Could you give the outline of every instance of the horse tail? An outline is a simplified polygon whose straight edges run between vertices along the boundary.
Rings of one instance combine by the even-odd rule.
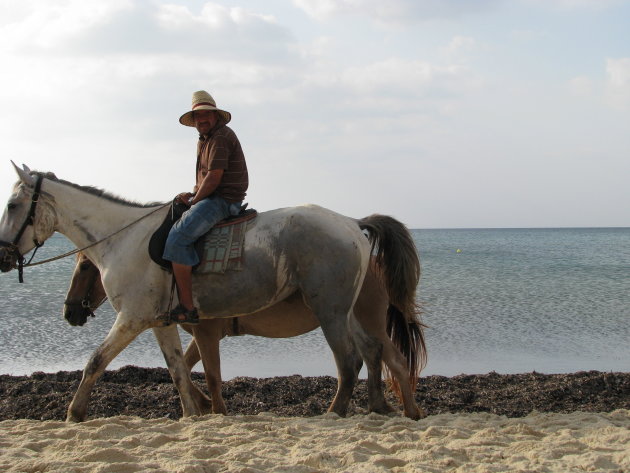
[[[419,320],[422,312],[420,304],[416,300],[416,292],[420,279],[421,272],[418,252],[412,237],[405,225],[392,217],[375,214],[358,221],[359,227],[367,232],[377,264],[382,270],[384,283],[389,297],[389,305],[387,313],[387,334],[406,360],[411,390],[415,392],[417,380],[420,372],[426,365],[427,353],[424,335],[425,325]],[[385,366],[384,370],[394,391],[400,394],[398,385]]]

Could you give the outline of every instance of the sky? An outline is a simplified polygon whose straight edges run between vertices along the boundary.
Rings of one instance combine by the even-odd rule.
[[[232,112],[232,126],[245,150],[250,176],[249,205],[261,211],[313,202],[357,219],[376,212],[393,216],[412,228],[581,227],[630,226],[630,0],[246,0],[224,1],[143,0],[0,0],[0,198],[7,198],[16,179],[10,160],[82,185],[92,185],[137,202],[164,201],[193,188],[197,133],[177,121],[190,108],[193,91],[210,91],[220,108]]]

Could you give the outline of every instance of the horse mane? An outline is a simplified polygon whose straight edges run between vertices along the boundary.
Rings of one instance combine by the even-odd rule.
[[[157,202],[157,201],[144,204],[132,201],[115,195],[107,191],[91,186],[86,186],[80,185],[61,179],[57,178],[55,174],[51,172],[43,172],[33,171],[29,174],[33,176],[39,176],[61,184],[69,186],[95,196],[103,198],[109,201],[129,207],[146,208],[159,206],[164,204],[164,202]]]

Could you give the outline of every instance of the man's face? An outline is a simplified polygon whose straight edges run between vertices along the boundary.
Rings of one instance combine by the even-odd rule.
[[[215,125],[217,121],[217,115],[216,111],[210,110],[201,110],[193,112],[193,116],[196,129],[202,135],[206,135]]]

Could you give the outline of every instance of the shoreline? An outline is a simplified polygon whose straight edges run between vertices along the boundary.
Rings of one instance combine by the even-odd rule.
[[[542,374],[538,373],[465,375],[450,377],[432,375],[419,378],[415,399],[429,416],[448,413],[488,413],[514,418],[526,416],[533,412],[571,413],[576,411],[591,412],[611,412],[617,409],[630,409],[630,373],[589,371],[564,374]],[[331,376],[309,377],[294,375],[269,378],[238,377],[223,383],[223,394],[230,415],[255,415],[266,412],[285,417],[312,417],[324,414],[335,393],[337,380]],[[135,416],[147,419],[167,418],[178,419],[182,416],[179,398],[166,368],[142,368],[134,366],[126,366],[117,370],[107,371],[96,384],[91,396],[88,414],[89,419],[117,416]],[[36,372],[28,376],[0,375],[0,421],[9,419],[64,420],[68,406],[81,378],[82,371],[61,371],[54,373]],[[355,389],[348,415],[367,414],[366,380],[361,379]],[[193,381],[206,393],[203,373],[193,371]],[[398,399],[390,392],[386,390],[386,398],[397,410],[401,409]]]

